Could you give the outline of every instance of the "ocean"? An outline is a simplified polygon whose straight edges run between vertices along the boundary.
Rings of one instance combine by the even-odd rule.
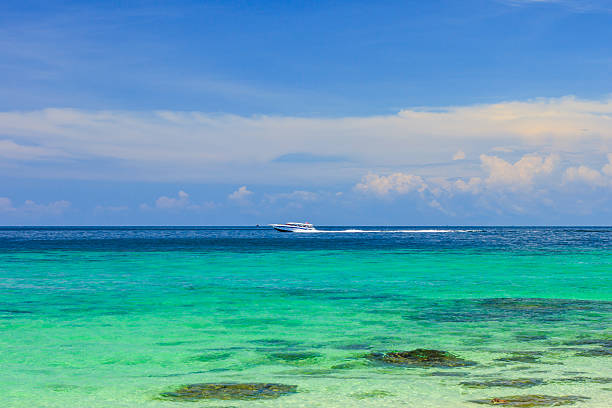
[[[612,407],[612,228],[578,227],[320,227],[317,233],[279,233],[267,227],[129,227],[1,228],[0,233],[0,407],[89,407],[410,407],[551,406],[570,403],[578,407]],[[235,384],[200,386],[201,394],[189,384]]]

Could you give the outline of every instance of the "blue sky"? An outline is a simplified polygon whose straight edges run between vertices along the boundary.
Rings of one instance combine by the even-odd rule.
[[[3,1],[0,10],[0,224],[260,224],[292,219],[325,224],[612,224],[612,3],[593,0],[469,0],[465,1],[296,2],[198,1],[67,2]]]

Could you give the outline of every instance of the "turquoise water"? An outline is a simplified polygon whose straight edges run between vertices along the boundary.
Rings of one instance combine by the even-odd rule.
[[[303,234],[281,234],[262,228],[166,229],[42,229],[0,229],[0,406],[5,407],[349,407],[479,407],[472,400],[531,394],[588,396],[578,407],[611,407],[612,401],[612,228],[473,228],[429,233],[428,229],[363,229],[370,232]],[[233,400],[171,401],[159,396],[188,383],[265,382],[297,385],[299,392],[274,399],[249,401]],[[442,349],[479,364],[470,367],[428,368],[386,365],[363,358],[367,353],[418,349]],[[502,387],[497,380],[530,379],[533,388]]]

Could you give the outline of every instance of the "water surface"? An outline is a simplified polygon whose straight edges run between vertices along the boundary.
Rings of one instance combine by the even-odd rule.
[[[612,228],[490,228],[378,227],[322,228],[336,232],[285,234],[262,228],[1,228],[0,235],[0,402],[3,407],[182,407],[186,406],[335,407],[479,407],[472,400],[527,394],[588,396],[575,406],[610,407],[612,394]],[[298,393],[270,400],[181,402],[159,399],[159,395],[186,384],[209,382],[267,382],[298,385]],[[363,358],[369,353],[418,348],[445,350],[479,364],[470,367],[432,368],[390,366]],[[525,388],[503,386],[516,379],[529,379]]]

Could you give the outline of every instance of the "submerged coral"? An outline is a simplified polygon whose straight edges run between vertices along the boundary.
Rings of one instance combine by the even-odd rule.
[[[540,385],[544,384],[543,379],[535,378],[523,378],[519,379],[498,379],[486,381],[471,381],[461,382],[460,384],[467,387],[474,388],[504,387],[526,388]]]
[[[588,397],[578,396],[559,396],[537,395],[520,395],[516,396],[512,396],[469,401],[479,404],[484,404],[500,406],[519,407],[540,407],[551,406],[572,405],[577,402],[581,402],[589,399]]]
[[[189,401],[205,399],[236,400],[249,400],[277,398],[281,396],[297,392],[297,386],[280,384],[266,383],[203,383],[186,385],[173,392],[162,393],[160,397],[178,401]]]
[[[284,362],[284,363],[295,364],[310,362],[318,359],[323,356],[319,353],[311,352],[275,352],[277,353],[272,353],[268,356],[274,360],[278,360]]]
[[[576,356],[591,357],[612,357],[612,348],[606,348],[602,347],[600,348],[586,349],[575,354]]]
[[[495,359],[495,361],[517,363],[538,363],[539,359],[542,354],[541,352],[531,352],[528,351],[524,352],[515,352],[508,356],[503,357]]]
[[[369,353],[364,357],[369,360],[382,362],[393,365],[424,367],[457,367],[472,366],[478,363],[460,358],[451,353],[444,351],[424,349],[416,349],[411,351],[388,352],[382,353]]]

